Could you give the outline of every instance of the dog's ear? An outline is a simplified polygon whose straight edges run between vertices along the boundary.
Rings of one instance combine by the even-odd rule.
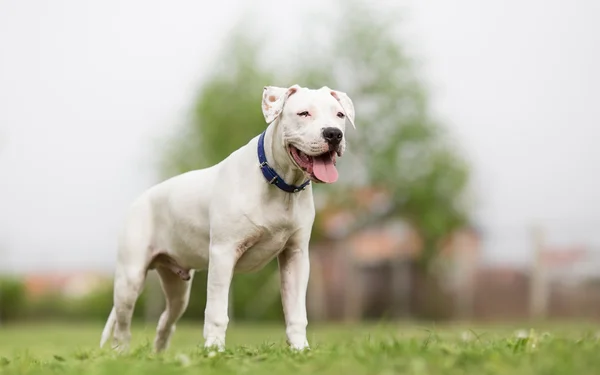
[[[265,86],[263,90],[262,103],[262,111],[267,124],[269,124],[275,120],[281,113],[286,100],[300,88],[300,86],[296,84],[288,88],[284,88],[273,86]]]
[[[356,129],[354,121],[355,119],[355,111],[354,106],[352,101],[346,93],[340,91],[329,89],[332,96],[339,102],[343,109],[346,113],[346,117],[353,127],[355,129]]]

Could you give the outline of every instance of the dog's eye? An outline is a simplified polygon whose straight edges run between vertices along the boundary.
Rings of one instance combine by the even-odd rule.
[[[297,113],[297,115],[302,117],[306,117],[310,115],[308,111],[305,111]]]
[[[342,118],[346,117],[345,116],[344,113],[340,112],[338,112],[337,115],[337,117]]]

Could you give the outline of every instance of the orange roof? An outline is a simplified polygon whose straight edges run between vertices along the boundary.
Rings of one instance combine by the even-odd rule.
[[[350,237],[349,242],[351,248],[354,256],[357,260],[366,262],[375,261],[388,260],[399,257],[408,257],[412,258],[418,254],[420,250],[420,244],[415,232],[411,229],[401,232],[385,228],[366,229]]]
[[[320,210],[321,226],[327,233],[332,233],[351,226],[357,219],[359,215],[363,214],[365,210],[370,211],[376,206],[389,203],[389,198],[385,190],[372,187],[367,187],[353,190],[350,195],[354,204],[347,205],[350,207],[357,205],[359,209],[359,212],[336,202],[329,202],[324,208]]]
[[[79,272],[75,273],[70,273],[34,274],[25,276],[23,279],[27,293],[32,296],[38,296],[51,293],[64,293],[73,282],[87,279],[88,280],[98,280],[107,279],[107,276],[102,274],[90,272]]]

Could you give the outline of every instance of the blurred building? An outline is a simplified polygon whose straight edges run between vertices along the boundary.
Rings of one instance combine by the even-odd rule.
[[[24,281],[26,292],[29,296],[34,298],[46,295],[59,295],[71,298],[78,298],[89,294],[104,286],[111,280],[109,275],[101,273],[80,271],[82,272],[68,273],[61,272],[53,273],[37,273],[26,275]]]
[[[309,301],[312,316],[318,319],[349,320],[388,318],[406,319],[418,316],[450,316],[455,314],[455,309],[471,311],[473,292],[462,293],[466,298],[453,298],[455,288],[464,290],[472,287],[481,249],[478,233],[470,228],[455,232],[442,244],[440,256],[433,266],[439,273],[434,277],[423,272],[418,262],[422,251],[422,242],[417,230],[408,223],[398,219],[388,219],[381,222],[366,223],[355,230],[356,224],[364,215],[384,212],[391,202],[384,192],[371,188],[355,191],[354,200],[356,204],[352,209],[333,205],[323,208],[318,229],[325,239],[313,244],[311,251],[311,281]]]
[[[333,204],[323,208],[320,220],[315,224],[324,238],[311,246],[311,277],[308,302],[309,312],[313,319],[331,320],[394,319],[435,319],[505,321],[539,318],[571,318],[575,317],[600,318],[600,258],[580,246],[552,247],[545,243],[531,245],[540,255],[540,261],[529,265],[483,264],[482,259],[482,234],[475,228],[465,227],[450,234],[440,245],[439,254],[427,274],[420,268],[418,260],[422,251],[422,242],[417,231],[403,220],[391,219],[356,226],[363,216],[385,211],[389,201],[383,192],[369,188],[355,192],[356,206],[351,208]]]

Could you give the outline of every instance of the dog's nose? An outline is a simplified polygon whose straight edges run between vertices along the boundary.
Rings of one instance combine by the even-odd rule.
[[[331,145],[338,145],[341,141],[343,137],[343,133],[342,132],[339,128],[333,127],[328,127],[323,130],[323,136],[327,143]]]

